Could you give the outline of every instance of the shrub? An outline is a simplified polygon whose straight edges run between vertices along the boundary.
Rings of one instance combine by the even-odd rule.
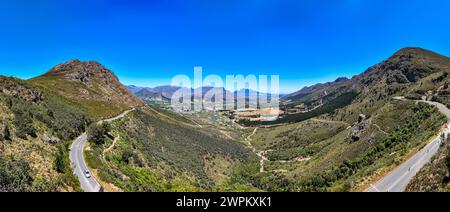
[[[68,152],[65,148],[64,145],[60,145],[59,144],[54,163],[55,169],[55,170],[60,173],[64,173],[69,170],[70,172],[70,162],[66,159],[70,157],[69,156]]]
[[[18,98],[10,97],[6,97],[10,109],[14,114],[14,124],[16,128],[16,136],[25,140],[28,136],[37,137],[37,130],[33,124],[34,121],[38,121],[44,123],[49,128],[53,130],[58,137],[64,140],[72,140],[85,131],[87,125],[91,123],[92,121],[86,114],[64,102],[56,97],[50,95],[42,102],[38,103],[26,101]]]
[[[11,141],[11,135],[9,127],[6,125],[4,129],[3,135],[3,139],[9,141]]]
[[[21,160],[15,161],[11,161],[7,160],[0,156],[0,192],[27,192],[33,190],[32,184],[33,180],[30,174],[30,168],[28,162]]]
[[[447,152],[447,155],[445,159],[445,163],[448,170],[450,173],[450,147]]]
[[[98,125],[95,124],[90,126],[88,130],[88,140],[96,145],[102,145],[105,143],[105,139],[106,139],[110,131],[110,129],[109,124],[105,123]]]

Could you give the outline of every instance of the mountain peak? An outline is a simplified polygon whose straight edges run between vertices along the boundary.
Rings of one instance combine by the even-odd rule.
[[[429,51],[419,47],[405,47],[403,48],[402,48],[395,53],[394,54],[394,55],[399,54],[405,54],[416,53],[423,52],[427,52]]]
[[[92,81],[98,80],[102,81],[106,83],[116,83],[119,81],[117,76],[111,71],[102,65],[98,62],[94,61],[83,61],[76,59],[74,59],[56,66],[44,75],[53,75],[60,76],[67,80],[74,81],[80,81],[86,84],[92,83]]]
[[[420,59],[448,59],[447,57],[425,49],[417,47],[406,47],[401,49],[392,55],[388,60],[399,61],[397,60],[403,61],[407,60]]]
[[[79,104],[96,117],[102,118],[117,114],[131,107],[138,106],[144,104],[140,100],[129,92],[125,86],[121,84],[117,76],[112,71],[95,61],[81,61],[76,59],[57,65],[45,74],[30,80],[42,86],[55,91],[74,102],[81,103]]]
[[[388,84],[397,83],[401,84],[418,82],[421,79],[431,74],[443,69],[447,69],[449,58],[425,49],[413,47],[406,47],[398,51],[386,60],[376,65],[371,67],[365,72],[356,77],[362,80],[363,84],[367,85],[382,81]]]

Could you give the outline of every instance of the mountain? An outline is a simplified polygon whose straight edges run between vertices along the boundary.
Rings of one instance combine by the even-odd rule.
[[[417,150],[433,135],[437,134],[447,120],[437,109],[427,104],[395,100],[395,96],[404,96],[414,99],[428,99],[450,105],[450,58],[419,48],[404,48],[385,60],[350,79],[340,78],[336,81],[308,87],[285,97],[283,107],[294,107],[300,104],[316,106],[314,110],[298,115],[288,116],[275,125],[257,128],[242,128],[230,123],[217,123],[207,119],[192,120],[191,117],[146,106],[129,91],[158,98],[171,95],[179,88],[166,86],[150,89],[133,86],[125,87],[111,71],[96,62],[70,61],[57,66],[41,76],[28,80],[0,76],[0,191],[80,191],[79,183],[74,176],[68,153],[72,141],[86,131],[91,139],[86,146],[85,157],[89,166],[105,188],[117,191],[358,191],[363,190],[381,176]],[[410,187],[411,190],[438,187],[445,181],[445,159],[448,151],[441,150],[434,163],[425,168]],[[95,124],[98,120],[116,115],[131,107],[138,107],[121,119],[100,125]],[[226,92],[226,96],[242,92],[248,98],[258,95],[257,91],[243,90],[236,92]],[[222,88],[205,87],[199,92],[203,97],[209,90]],[[433,178],[430,186],[422,179]]]
[[[145,100],[146,99],[166,100],[170,100],[174,93],[180,89],[181,89],[181,87],[173,86],[159,86],[154,88],[144,87],[140,87],[132,85],[130,85],[126,87],[129,91],[138,97]]]
[[[129,85],[131,86],[126,86],[128,90],[132,93],[136,93],[145,88],[136,86],[132,85]]]
[[[333,82],[319,84],[304,88],[298,91],[281,98],[282,106],[287,110],[294,108],[299,105],[304,105],[310,108],[323,108],[327,105],[338,105],[337,108],[345,106],[349,104],[363,104],[372,110],[376,110],[377,105],[367,103],[388,99],[394,95],[403,95],[417,99],[434,99],[446,104],[450,104],[450,100],[447,96],[450,91],[448,88],[448,73],[450,70],[450,65],[449,58],[424,49],[408,47],[400,50],[384,61],[369,68],[361,74],[357,75],[350,79],[344,78],[339,78]],[[341,101],[339,100],[348,97],[351,92],[359,93],[354,99]],[[298,118],[288,118],[291,120],[300,120],[304,117],[311,117],[307,114],[300,114]],[[326,113],[332,112],[336,107],[321,110]],[[316,114],[321,113],[320,111],[315,111]]]
[[[105,117],[114,116],[123,111],[132,107],[143,105],[141,101],[130,93],[126,89],[112,72],[97,62],[82,62],[78,60],[74,60],[58,65],[43,75],[29,80],[23,80],[15,78],[0,76],[0,146],[0,191],[80,191],[79,183],[73,175],[71,164],[68,157],[69,147],[72,141],[86,131],[88,126]]]
[[[332,87],[335,86],[346,83],[351,80],[347,79],[349,78],[342,77],[337,79],[333,82],[321,83],[307,87],[304,88],[298,91],[291,94],[285,96],[280,100],[286,103],[293,103],[300,101],[301,103],[302,98],[303,98],[314,93],[321,93],[326,94],[326,88]]]
[[[93,173],[100,173],[96,177],[106,189],[124,191],[198,191],[229,190],[235,186],[240,190],[255,188],[230,181],[229,177],[241,163],[249,164],[257,163],[255,156],[244,145],[225,136],[218,130],[203,127],[184,116],[144,106],[141,100],[131,94],[112,72],[96,62],[84,62],[74,60],[57,66],[41,76],[28,80],[0,76],[0,192],[9,191],[81,191],[79,181],[73,174],[73,167],[69,158],[69,148],[74,140],[86,131],[90,138],[86,146],[85,159]],[[98,120],[119,115],[124,109],[137,108],[119,120],[110,123],[96,124]],[[172,87],[159,87],[154,89],[164,94],[173,92]],[[153,94],[151,90],[141,89],[141,94]]]
[[[152,89],[151,90],[156,93],[158,93],[165,97],[170,99],[176,91],[177,91],[182,88],[181,87],[175,86],[159,86]]]
[[[174,86],[161,86],[153,88],[144,87],[140,87],[132,85],[127,86],[128,90],[138,97],[142,99],[147,99],[147,98],[160,100],[162,99],[166,100],[170,100],[175,92],[181,89],[185,89],[187,91],[192,93],[193,98],[200,99],[210,92],[218,93],[222,92],[225,98],[229,100],[235,100],[238,98],[251,99],[255,99],[259,96],[266,96],[271,97],[271,95],[262,93],[249,89],[242,89],[238,91],[233,92],[229,91],[222,87],[216,87],[206,86],[199,88],[193,89],[185,88]]]
[[[450,58],[419,48],[403,48],[386,59],[350,79],[339,79],[334,82],[320,84],[305,88],[283,98],[284,107],[288,109],[300,105],[310,105],[316,107],[314,110],[286,116],[276,121],[267,123],[270,127],[258,128],[251,142],[258,152],[263,152],[270,163],[264,167],[268,175],[279,180],[267,186],[289,191],[363,191],[397,164],[422,147],[431,135],[437,135],[442,127],[448,120],[433,106],[408,100],[402,101],[394,100],[395,96],[405,96],[411,99],[426,99],[440,102],[450,106],[449,96],[450,92],[449,85]],[[411,187],[412,191],[425,185],[417,180]],[[425,170],[420,179],[428,178],[429,174]],[[441,157],[439,167],[444,164]],[[442,174],[435,178],[441,180]],[[263,123],[246,123],[258,125]],[[271,171],[279,173],[271,175]]]
[[[152,91],[153,90],[146,88],[144,88],[134,93],[136,96],[142,99],[144,99],[149,98],[162,100],[162,95]]]
[[[125,86],[120,83],[118,78],[114,73],[97,62],[92,61],[84,62],[77,60],[74,60],[58,65],[43,75],[29,80],[34,84],[46,89],[56,92],[88,112],[96,118],[108,117],[119,113],[129,108],[139,106],[143,104],[141,100],[135,97]]]
[[[448,71],[449,65],[449,58],[427,50],[419,48],[404,48],[397,52],[392,56],[386,60],[370,68],[363,73],[355,77],[358,80],[365,85],[373,85],[376,83],[383,82],[389,85],[395,83],[402,84],[415,83],[435,72],[442,71]]]

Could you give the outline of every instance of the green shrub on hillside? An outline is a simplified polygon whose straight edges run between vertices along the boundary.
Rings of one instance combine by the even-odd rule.
[[[445,159],[445,163],[447,167],[449,174],[450,172],[450,146],[447,151],[447,154]]]
[[[437,126],[422,126],[428,118],[432,117],[433,113],[437,113],[437,109],[432,106],[423,104],[419,104],[412,109],[414,112],[413,116],[407,118],[402,126],[399,126],[395,131],[391,133],[381,142],[367,151],[366,153],[352,160],[346,160],[339,165],[321,174],[306,180],[301,181],[298,185],[298,189],[302,191],[326,191],[332,187],[338,181],[345,180],[356,174],[361,170],[377,163],[377,161],[393,152],[407,149],[413,137],[420,133],[419,129],[422,127],[433,129],[438,129],[441,123],[435,123]],[[441,120],[445,120],[444,116],[439,113]]]
[[[17,161],[15,160],[12,161],[4,159],[0,154],[0,192],[27,192],[33,190],[32,184],[33,180],[30,174],[30,169],[29,165],[26,161],[20,160]]]
[[[110,129],[110,127],[108,123],[103,123],[99,125],[94,124],[89,127],[88,132],[88,140],[98,146],[105,144],[105,140],[109,137]]]
[[[14,114],[14,123],[16,136],[25,140],[28,136],[37,137],[38,131],[34,125],[35,120],[43,123],[54,132],[56,136],[63,140],[72,140],[85,131],[87,125],[88,125],[93,121],[85,113],[67,103],[59,97],[46,92],[45,98],[39,102],[31,102],[15,97],[3,95],[2,99]]]
[[[450,146],[448,143],[450,140],[447,140],[447,142],[443,142],[438,151],[428,164],[425,165],[413,178],[408,185],[406,189],[407,192],[446,192],[450,191],[450,184],[449,186],[450,178]]]
[[[99,171],[101,179],[112,183],[125,191],[199,191],[212,190],[219,187],[218,183],[210,173],[205,170],[208,163],[210,167],[215,165],[211,158],[217,156],[230,163],[238,161],[245,161],[254,155],[240,143],[222,138],[221,136],[208,133],[196,128],[187,126],[176,119],[167,118],[148,109],[141,109],[131,113],[126,117],[111,123],[107,126],[96,126],[89,130],[90,138],[91,146],[91,150],[85,153],[90,166],[94,165]],[[113,140],[121,136],[113,149],[105,154],[104,149],[110,147]],[[173,117],[173,114],[169,114],[164,111],[159,111],[165,115]]]

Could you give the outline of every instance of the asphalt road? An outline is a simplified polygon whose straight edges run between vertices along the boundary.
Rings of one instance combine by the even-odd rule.
[[[85,173],[85,172],[89,170],[86,163],[85,162],[83,153],[84,147],[87,141],[87,134],[85,133],[79,137],[73,142],[70,153],[70,159],[72,163],[72,167],[74,168],[74,174],[76,175],[80,182],[81,188],[86,192],[98,192],[102,189],[101,188],[100,184],[96,181],[94,177],[92,176],[88,178]]]
[[[442,132],[433,139],[426,147],[421,150],[408,160],[399,166],[393,171],[386,176],[375,184],[366,190],[366,192],[403,192],[413,177],[429,162],[430,162],[432,157],[437,153],[439,148],[442,141],[441,136],[443,132],[447,137],[450,132],[449,126],[444,126]],[[450,119],[450,110],[444,105],[439,103],[426,101],[419,101],[424,102],[435,106],[444,114]],[[404,98],[395,98],[398,100],[402,100]]]
[[[70,154],[69,156],[74,170],[74,174],[76,175],[80,182],[81,188],[86,192],[100,192],[102,189],[101,185],[98,182],[93,176],[87,177],[86,175],[86,171],[90,172],[88,167],[84,159],[84,155],[83,153],[85,144],[87,143],[88,139],[87,133],[84,133],[74,141],[71,147]],[[111,122],[122,118],[130,112],[134,111],[136,109],[131,109],[115,117],[101,121],[98,124],[105,122]]]

